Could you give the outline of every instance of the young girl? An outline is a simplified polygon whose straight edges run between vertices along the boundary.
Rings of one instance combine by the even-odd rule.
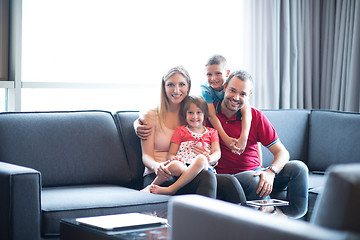
[[[181,188],[187,184],[192,180],[204,169],[209,169],[215,173],[214,167],[221,155],[218,134],[215,129],[205,127],[208,111],[207,102],[201,97],[189,96],[184,100],[183,113],[186,119],[187,125],[181,126],[176,129],[172,137],[167,161],[164,165],[172,176],[179,177],[177,181],[168,187],[163,187],[159,186],[167,180],[167,179],[157,176],[151,184],[142,190],[143,191],[159,194],[173,195]],[[211,149],[211,153],[196,155],[192,148],[196,145],[200,145],[206,149]]]

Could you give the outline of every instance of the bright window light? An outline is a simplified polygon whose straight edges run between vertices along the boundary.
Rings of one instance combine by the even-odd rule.
[[[182,65],[189,71],[192,78],[192,94],[199,94],[199,86],[205,81],[204,68],[207,58],[216,53],[225,55],[232,69],[243,68],[247,65],[243,15],[242,10],[242,1],[229,0],[219,1],[202,1],[184,0],[180,1],[158,0],[149,1],[145,0],[128,1],[110,0],[23,0],[22,82],[51,83],[111,83],[116,84],[114,89],[101,88],[97,89],[37,89],[31,88],[22,90],[22,111],[45,110],[58,110],[63,107],[67,110],[100,108],[111,111],[122,110],[137,110],[141,107],[153,107],[157,102],[162,75],[173,66]]]
[[[0,87],[0,112],[4,112],[5,110],[6,103],[5,101],[6,97],[5,99],[6,93],[6,89],[1,89]]]

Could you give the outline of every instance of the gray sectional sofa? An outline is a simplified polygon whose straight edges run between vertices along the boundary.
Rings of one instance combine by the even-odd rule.
[[[131,212],[144,212],[163,211],[167,209],[168,196],[155,195],[138,191],[142,185],[142,171],[140,142],[131,126],[139,114],[134,112],[127,112],[125,116],[103,111],[80,111],[74,112],[0,113],[0,239],[59,239],[59,219]]]
[[[57,239],[59,235],[59,219],[129,212],[143,212],[162,211],[166,209],[169,197],[136,191],[142,187],[142,175],[144,167],[141,160],[141,147],[132,127],[134,120],[139,116],[137,111],[129,111],[113,113],[103,111],[75,111],[69,112],[5,113],[0,113],[0,229],[1,239]],[[360,154],[360,114],[317,110],[310,111],[302,110],[266,110],[265,113],[276,129],[281,140],[290,152],[291,158],[304,161],[312,172],[323,172],[331,165],[337,163],[360,162]],[[314,193],[310,199],[309,212],[311,213],[316,196],[324,184],[324,175],[311,173],[309,186]],[[271,156],[264,149],[263,156],[265,167],[271,160]],[[274,193],[273,196],[284,197],[286,190],[280,193]]]
[[[310,220],[318,194],[322,192],[325,182],[325,178],[324,174],[328,167],[335,164],[360,162],[360,150],[359,146],[360,140],[360,113],[347,112],[323,110],[265,110],[263,111],[275,128],[282,142],[288,150],[290,154],[290,160],[300,160],[306,163],[309,169],[309,198],[308,213],[304,218],[308,221]],[[263,149],[263,165],[268,166],[272,159],[272,155],[267,150]],[[279,193],[273,193],[271,197],[278,198],[284,198],[286,191]]]

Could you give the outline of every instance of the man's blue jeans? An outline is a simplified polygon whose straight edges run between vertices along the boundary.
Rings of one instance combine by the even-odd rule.
[[[272,194],[286,190],[286,196],[284,200],[289,200],[289,206],[279,207],[286,215],[290,217],[297,218],[301,217],[305,215],[307,211],[308,197],[308,169],[306,165],[301,161],[296,160],[292,160],[287,163],[279,174],[275,177]],[[247,171],[239,173],[234,175],[238,180],[243,188],[247,199],[248,200],[268,199],[269,197],[265,198],[261,198],[256,192],[259,185],[260,180],[260,176],[253,176],[256,171],[267,170],[261,167],[259,167],[251,171]]]

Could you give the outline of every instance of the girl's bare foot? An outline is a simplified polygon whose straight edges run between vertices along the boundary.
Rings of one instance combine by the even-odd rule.
[[[148,186],[144,188],[141,190],[139,191],[146,192],[150,193],[150,189],[151,185],[148,185]]]
[[[150,192],[154,194],[171,195],[175,194],[175,192],[169,187],[163,187],[156,185],[151,185],[150,190]]]

